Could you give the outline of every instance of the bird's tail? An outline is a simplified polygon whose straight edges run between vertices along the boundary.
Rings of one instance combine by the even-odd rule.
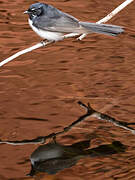
[[[82,27],[86,29],[86,32],[87,30],[89,34],[89,32],[93,32],[103,34],[112,35],[110,36],[115,36],[125,31],[124,30],[122,27],[114,25],[102,24],[93,23],[85,22],[79,22]]]

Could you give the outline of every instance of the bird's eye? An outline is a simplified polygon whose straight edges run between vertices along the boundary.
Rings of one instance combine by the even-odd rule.
[[[35,11],[37,9],[33,8],[32,7],[31,11]]]
[[[42,11],[41,8],[30,8],[32,9],[28,10],[31,14],[38,16],[40,15]]]

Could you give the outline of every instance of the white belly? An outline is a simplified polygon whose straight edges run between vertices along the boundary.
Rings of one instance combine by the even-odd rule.
[[[41,38],[49,40],[49,41],[52,40],[56,41],[64,39],[63,38],[63,33],[54,32],[46,31],[42,30],[37,28],[32,25],[32,22],[29,18],[28,21],[30,26],[33,30],[34,31],[38,34]]]

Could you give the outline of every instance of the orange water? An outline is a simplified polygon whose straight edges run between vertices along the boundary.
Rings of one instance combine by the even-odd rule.
[[[80,108],[77,102],[79,100],[85,103],[90,102],[95,109],[116,118],[118,121],[134,122],[135,88],[135,19],[135,3],[132,3],[112,19],[109,23],[123,26],[127,28],[126,33],[116,37],[110,37],[102,35],[92,34],[88,36],[80,43],[74,39],[68,39],[48,46],[23,55],[4,66],[0,68],[0,118],[0,139],[7,140],[14,140],[31,139],[61,130],[66,126],[71,123],[84,113],[84,110]],[[112,155],[107,157],[87,158],[81,160],[74,166],[59,173],[54,176],[42,176],[37,179],[47,179],[82,180],[86,179],[103,180],[132,180],[135,176],[135,136],[129,132],[106,122],[91,118],[82,123],[75,128],[64,135],[59,137],[58,141],[64,144],[71,144],[78,141],[88,139],[92,132],[96,137],[92,141],[92,147],[117,140],[129,147],[125,153]],[[12,1],[6,0],[0,0],[0,57],[1,61],[18,51],[34,45],[41,40],[30,28],[27,22],[27,16],[22,13],[29,7],[29,5],[37,1],[16,0]],[[35,179],[33,178],[26,178],[26,174],[29,172],[30,166],[29,156],[37,146],[35,145],[16,146],[6,145],[0,145],[0,180],[11,180]],[[121,0],[117,1],[97,0],[90,1],[76,0],[59,0],[53,1],[45,1],[81,20],[96,22],[124,1]]]

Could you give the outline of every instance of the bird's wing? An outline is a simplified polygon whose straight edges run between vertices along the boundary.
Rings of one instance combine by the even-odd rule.
[[[57,9],[52,6],[48,6],[51,8],[47,10],[46,13],[41,16],[36,17],[33,22],[33,25],[40,29],[48,31],[57,32],[67,33],[74,32],[78,33],[78,32],[82,31],[81,27],[78,20],[72,16]]]

